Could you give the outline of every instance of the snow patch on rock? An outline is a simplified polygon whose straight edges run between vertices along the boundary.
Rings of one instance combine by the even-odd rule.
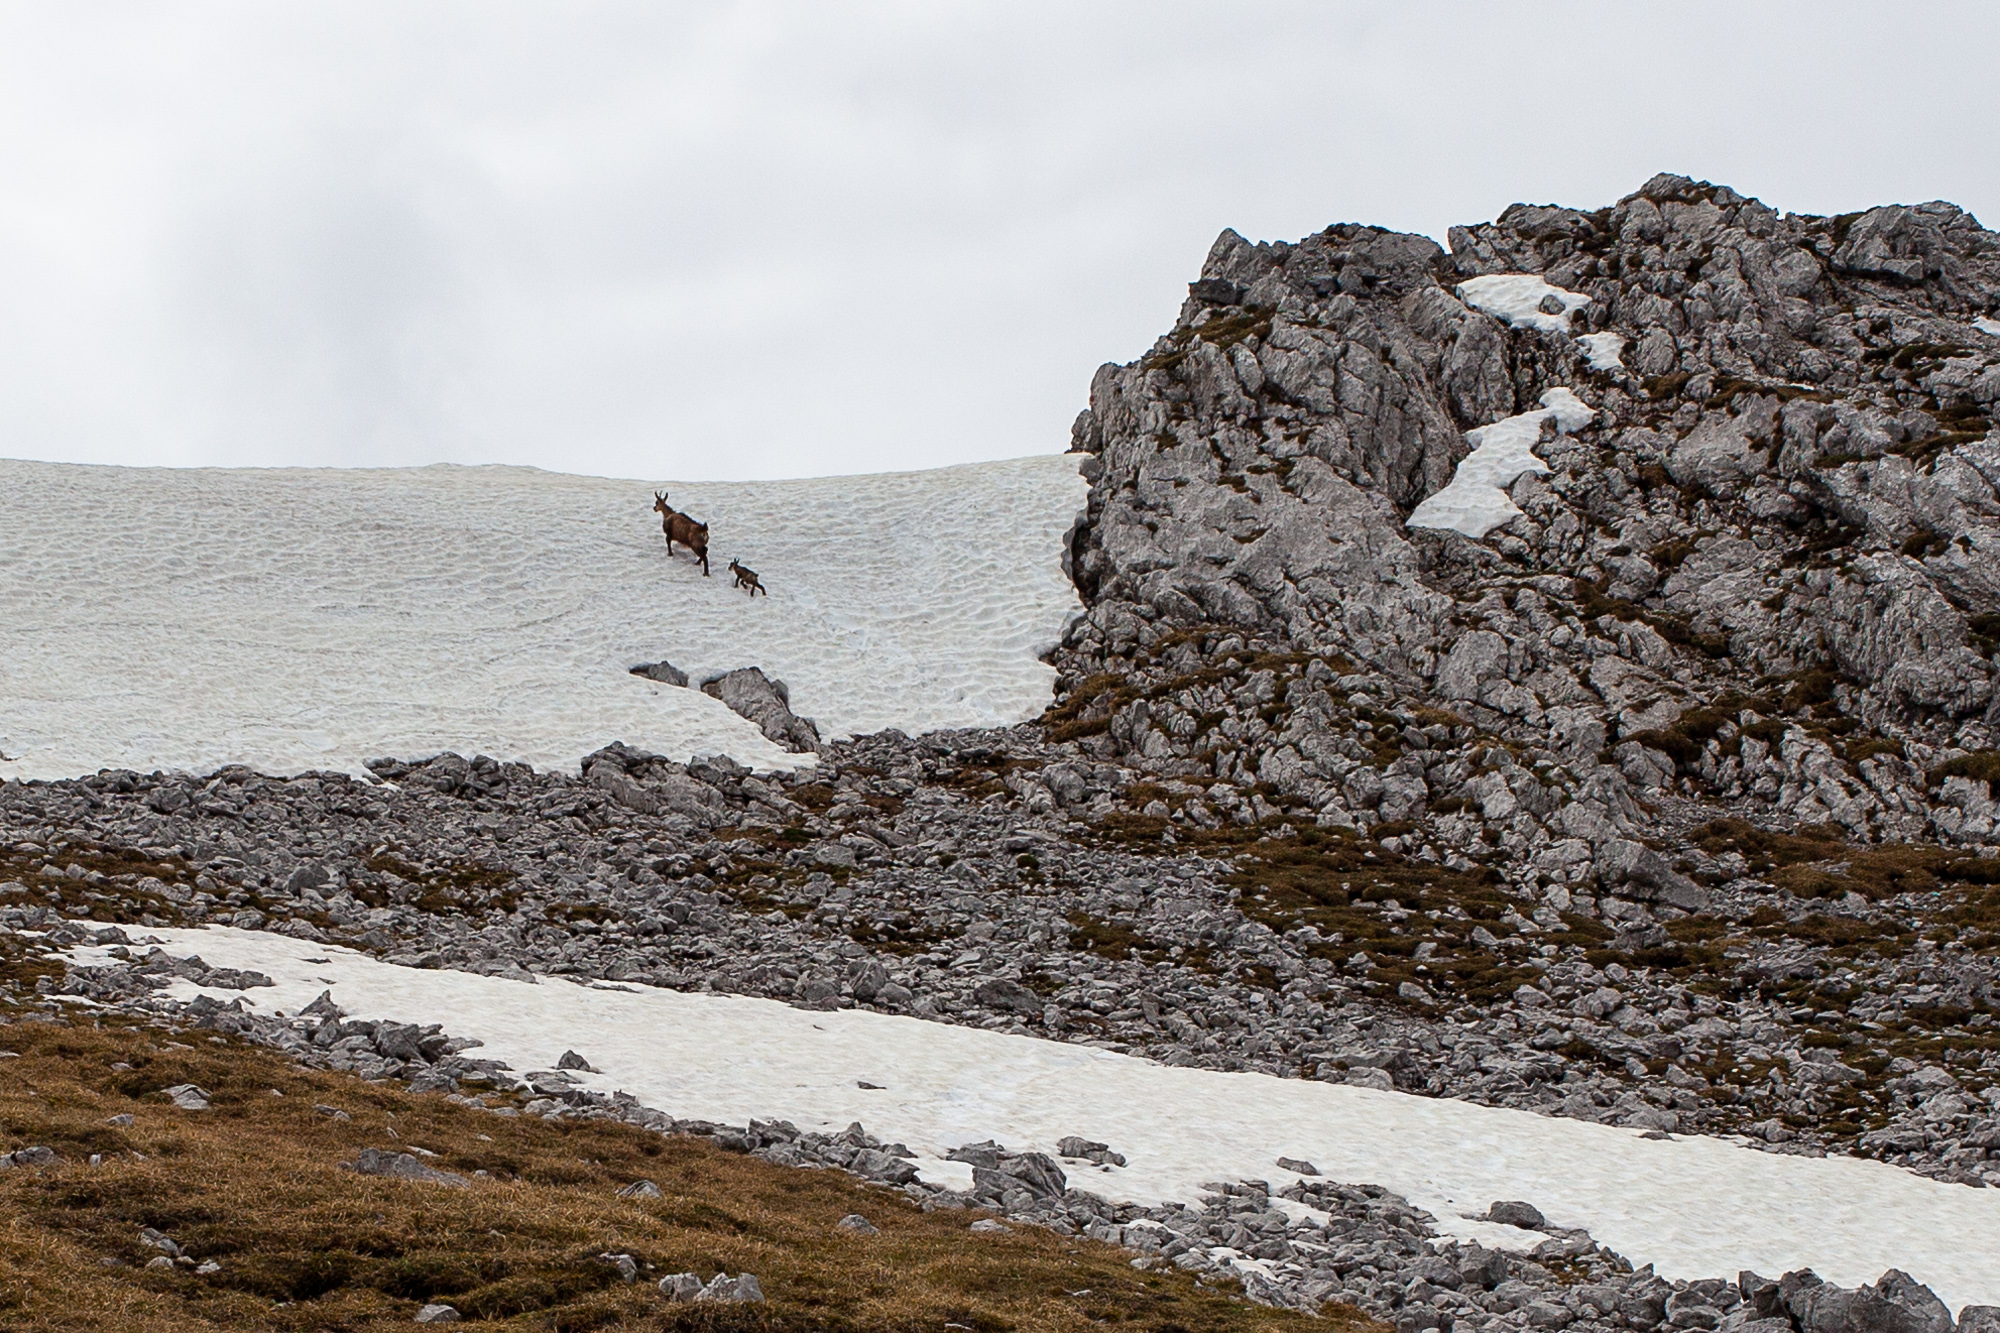
[[[1541,438],[1545,422],[1552,422],[1557,431],[1566,433],[1588,424],[1595,412],[1566,387],[1555,387],[1542,394],[1543,408],[1509,417],[1465,433],[1474,451],[1460,462],[1451,483],[1419,504],[1407,521],[1408,527],[1453,530],[1478,540],[1521,513],[1506,491],[1522,474],[1548,472],[1546,464],[1534,453],[1534,446]]]
[[[1570,318],[1574,311],[1588,305],[1590,297],[1555,286],[1536,274],[1497,274],[1469,279],[1458,285],[1457,292],[1465,303],[1495,316],[1515,327],[1528,327],[1568,335],[1570,331]],[[1551,299],[1560,303],[1561,311],[1553,313],[1543,308]]]
[[[1624,334],[1609,331],[1580,336],[1577,340],[1586,349],[1588,365],[1592,370],[1607,371],[1623,368],[1622,354],[1628,340]]]

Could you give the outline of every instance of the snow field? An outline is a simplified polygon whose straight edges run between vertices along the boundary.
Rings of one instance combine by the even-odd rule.
[[[1525,1248],[1541,1235],[1466,1219],[1500,1198],[1531,1201],[1557,1226],[1585,1226],[1597,1240],[1673,1279],[1732,1275],[1746,1267],[1771,1276],[1805,1266],[1850,1288],[1902,1266],[1956,1309],[1968,1303],[2000,1304],[2000,1247],[1976,1239],[2000,1235],[2000,1193],[1941,1184],[1868,1160],[1774,1156],[1713,1138],[1645,1139],[1637,1131],[1459,1102],[1260,1075],[1171,1068],[1102,1050],[861,1011],[806,1011],[768,1000],[545,980],[540,984],[394,966],[348,950],[227,928],[153,931],[170,953],[270,974],[275,988],[207,992],[226,1002],[241,997],[264,1012],[295,1013],[325,990],[353,1017],[444,1024],[521,1072],[549,1068],[571,1047],[604,1072],[584,1080],[599,1091],[623,1090],[672,1115],[736,1123],[774,1117],[827,1133],[858,1119],[878,1137],[909,1143],[927,1180],[964,1187],[970,1172],[941,1155],[962,1143],[993,1138],[1013,1149],[1050,1151],[1068,1133],[1104,1141],[1128,1157],[1128,1167],[1103,1171],[1072,1163],[1071,1182],[1112,1199],[1147,1204],[1198,1199],[1207,1180],[1294,1180],[1274,1159],[1307,1158],[1333,1181],[1381,1184],[1435,1215],[1446,1233]],[[78,963],[104,963],[106,950],[82,947],[67,955]],[[186,1001],[200,991],[183,980],[169,994]]]
[[[1010,724],[1036,715],[1048,702],[1054,671],[1038,660],[1080,605],[1060,563],[1064,536],[1086,496],[1072,457],[1048,456],[914,473],[769,483],[667,484],[672,504],[711,524],[710,579],[683,552],[668,560],[650,484],[501,467],[334,470],[136,470],[0,460],[0,779],[59,778],[114,768],[206,771],[234,762],[281,775],[313,769],[359,771],[365,758],[457,751],[559,768],[616,739],[676,758],[723,752],[761,769],[806,764],[708,696],[629,676],[630,665],[667,658],[699,680],[750,664],[788,682],[795,710],[818,721],[823,735]],[[725,570],[732,557],[760,572],[771,596],[747,598]]]
[[[1549,469],[1533,451],[1547,421],[1563,434],[1587,424],[1595,413],[1568,388],[1556,387],[1542,394],[1543,409],[1515,415],[1465,433],[1474,451],[1458,463],[1452,482],[1420,503],[1405,522],[1408,527],[1454,530],[1477,540],[1522,512],[1506,491],[1524,473],[1546,473]]]

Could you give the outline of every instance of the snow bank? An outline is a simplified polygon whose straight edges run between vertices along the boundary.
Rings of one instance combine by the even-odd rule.
[[[1543,409],[1515,415],[1465,433],[1474,451],[1459,463],[1450,484],[1420,503],[1407,520],[1408,527],[1454,530],[1477,540],[1522,512],[1506,492],[1525,473],[1545,473],[1549,470],[1532,448],[1540,440],[1544,421],[1552,421],[1558,431],[1566,433],[1587,424],[1595,413],[1568,388],[1556,387],[1542,394]]]
[[[1588,366],[1592,369],[1606,371],[1623,368],[1622,354],[1628,340],[1622,333],[1606,332],[1583,335],[1576,340],[1586,348]]]
[[[171,952],[272,975],[276,988],[210,993],[227,1002],[239,995],[268,1012],[295,1012],[327,988],[352,1017],[437,1021],[522,1072],[549,1068],[570,1047],[604,1071],[587,1086],[630,1092],[646,1104],[679,1116],[732,1122],[776,1116],[825,1133],[860,1119],[875,1135],[911,1144],[928,1179],[964,1184],[964,1166],[939,1160],[952,1146],[993,1137],[1013,1148],[1052,1151],[1070,1133],[1106,1142],[1129,1158],[1125,1169],[1078,1169],[1072,1182],[1111,1198],[1148,1204],[1198,1198],[1205,1180],[1295,1178],[1275,1165],[1277,1156],[1309,1159],[1332,1180],[1383,1185],[1433,1213],[1454,1234],[1532,1244],[1538,1235],[1463,1219],[1501,1198],[1531,1201],[1557,1226],[1586,1226],[1595,1238],[1670,1278],[1729,1276],[1746,1267],[1771,1275],[1806,1266],[1850,1288],[1902,1266],[1951,1304],[2000,1303],[2000,1248],[1967,1240],[2000,1234],[2000,1192],[1944,1185],[1874,1162],[1770,1155],[1709,1137],[1648,1141],[1636,1131],[1439,1099],[1258,1075],[1171,1068],[1099,1050],[861,1011],[809,1012],[767,1000],[644,989],[603,989],[547,978],[540,985],[388,965],[349,951],[251,931],[158,930]],[[104,949],[72,950],[76,962],[103,962]],[[198,989],[180,981],[172,994],[191,999]]]
[[[1469,279],[1459,284],[1456,290],[1465,303],[1495,316],[1516,327],[1529,327],[1567,335],[1570,331],[1570,314],[1590,303],[1588,296],[1551,285],[1539,275],[1521,274],[1498,274]],[[1561,303],[1561,313],[1552,314],[1542,310],[1540,305],[1551,296]]]
[[[772,483],[671,484],[672,503],[710,522],[714,577],[704,579],[685,553],[668,561],[650,484],[491,466],[379,470],[179,470],[0,463],[0,777],[55,778],[110,768],[206,770],[234,761],[275,773],[358,768],[367,757],[456,751],[559,767],[614,739],[675,757],[722,752],[762,768],[800,763],[711,698],[628,675],[630,665],[667,658],[699,679],[750,664],[787,681],[795,709],[818,720],[824,735],[1014,723],[1047,706],[1054,672],[1039,660],[1079,605],[1061,566],[1062,539],[1086,495],[1072,457],[1049,456],[915,473]],[[748,599],[725,572],[732,557],[759,571],[771,596]]]
[[[2000,337],[2000,321],[1989,317],[1978,317],[1973,322],[1973,327],[1979,331],[1993,336]]]

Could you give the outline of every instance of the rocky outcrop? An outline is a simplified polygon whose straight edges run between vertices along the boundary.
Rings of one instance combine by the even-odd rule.
[[[1830,823],[1852,840],[1987,843],[1997,837],[1986,779],[1954,773],[1994,746],[1994,636],[2000,633],[2000,438],[1989,417],[2000,396],[2000,239],[1950,204],[1889,207],[1839,219],[1784,215],[1726,188],[1663,174],[1609,209],[1514,206],[1493,223],[1451,229],[1449,253],[1425,238],[1341,225],[1288,245],[1219,237],[1174,326],[1139,362],[1100,369],[1073,435],[1092,494],[1072,539],[1071,568],[1090,607],[1061,653],[1068,694],[1057,711],[1092,752],[1188,782],[1262,788],[1267,803],[1334,825],[1402,824],[1445,805],[1476,811],[1518,863],[1580,836],[1596,855],[1639,834],[1636,802],[1680,801],[1789,828]],[[1508,488],[1519,514],[1481,538],[1408,526],[1413,508],[1449,483],[1470,430],[1517,416],[1552,392],[1573,391],[1593,413],[1563,434],[1544,423],[1541,464]]]
[[[816,726],[811,719],[800,717],[791,712],[788,690],[783,681],[769,678],[757,666],[734,670],[704,682],[701,687],[703,692],[717,699],[758,727],[769,740],[795,753],[815,753],[822,747]]]

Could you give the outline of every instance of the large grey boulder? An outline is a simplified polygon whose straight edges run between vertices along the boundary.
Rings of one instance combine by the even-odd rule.
[[[1785,1305],[1800,1333],[1953,1333],[1954,1323],[1947,1307],[1930,1289],[1900,1270],[1890,1269],[1876,1284],[1851,1290],[1826,1283],[1809,1270],[1786,1274],[1778,1284]]]
[[[976,1003],[989,1007],[1017,1013],[1031,1017],[1038,1017],[1043,1011],[1042,1003],[1032,990],[1018,982],[1002,978],[983,983],[974,990],[972,997]]]
[[[770,741],[796,753],[818,753],[822,744],[817,728],[811,719],[795,715],[791,710],[788,690],[783,681],[769,678],[757,666],[737,669],[702,683],[701,690],[756,725]]]
[[[2000,1333],[2000,1306],[1968,1305],[1960,1311],[1957,1323],[1957,1333]]]
[[[1708,895],[1701,887],[1672,869],[1664,856],[1643,844],[1627,839],[1611,839],[1599,849],[1596,866],[1601,881],[1612,894],[1641,901],[1662,903],[1687,911],[1699,910],[1708,904]]]
[[[362,1151],[353,1162],[342,1164],[358,1174],[407,1180],[457,1188],[468,1188],[471,1182],[463,1175],[431,1168],[412,1153],[370,1148]]]

